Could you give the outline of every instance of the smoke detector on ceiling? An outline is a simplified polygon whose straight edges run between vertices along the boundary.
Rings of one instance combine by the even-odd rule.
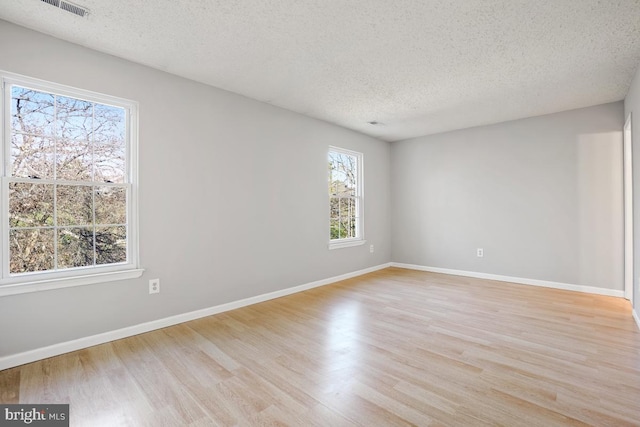
[[[70,13],[72,13],[81,17],[85,17],[89,14],[89,10],[83,7],[63,0],[41,0],[41,1],[53,6],[57,7]]]

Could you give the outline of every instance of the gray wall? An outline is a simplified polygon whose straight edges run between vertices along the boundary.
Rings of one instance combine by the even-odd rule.
[[[390,197],[389,144],[339,127],[74,45],[0,21],[0,69],[138,101],[140,106],[139,158],[140,188],[140,241],[141,265],[147,270],[141,279],[62,289],[0,298],[0,357],[270,292],[390,262]],[[329,144],[363,152],[365,165],[365,246],[328,251],[327,151]],[[147,280],[161,278],[161,294],[149,296]],[[368,243],[375,244],[376,252],[370,255]]]
[[[392,260],[397,262],[619,290],[623,289],[623,232],[622,147],[623,103],[619,102],[593,107],[396,142],[392,144]],[[476,258],[476,248],[484,248],[484,258]]]
[[[639,305],[640,303],[640,287],[638,275],[640,272],[640,67],[639,67],[633,80],[629,91],[624,102],[624,114],[625,122],[628,114],[632,114],[632,147],[633,169],[633,177],[634,241],[634,307],[637,313],[640,313]]]

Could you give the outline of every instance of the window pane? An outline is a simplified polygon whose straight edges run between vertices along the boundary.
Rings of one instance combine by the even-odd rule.
[[[334,180],[330,184],[330,189],[331,195],[342,197],[352,197],[356,196],[356,189],[354,185],[350,187],[347,185],[348,179],[345,174],[334,174]]]
[[[336,224],[332,224],[332,237],[335,233],[338,237],[334,238],[348,238],[357,237],[356,221],[358,216],[357,208],[357,200],[353,198],[332,199],[331,218],[335,219]],[[334,229],[338,230],[337,235]]]
[[[336,196],[337,194],[337,182],[335,181],[329,181],[329,195],[332,196]]]
[[[57,211],[57,225],[89,225],[93,223],[93,211],[92,186],[79,186],[57,185],[56,195]]]
[[[357,159],[353,156],[332,152],[329,157],[330,179],[330,193],[339,196],[348,197],[352,197],[356,196],[357,182]]]
[[[95,218],[96,224],[102,224],[106,225],[113,224],[126,224],[126,188],[122,187],[106,186],[95,187]]]
[[[126,111],[122,108],[97,104],[94,108],[94,137],[95,181],[121,183],[125,182],[126,116]]]
[[[90,227],[76,227],[74,228],[60,228],[58,231],[58,268],[66,268],[88,266],[93,265],[94,248],[93,245],[93,229]]]
[[[9,183],[9,221],[10,227],[25,227],[48,226],[53,225],[53,185],[43,184],[17,183]]]
[[[54,151],[55,144],[54,140],[50,138],[18,133],[11,134],[11,172],[12,176],[28,178],[29,177],[39,179],[53,179]]]
[[[340,226],[341,230],[344,235],[345,238],[349,238],[356,237],[355,228],[355,222],[353,217],[343,217],[340,222]]]
[[[126,112],[123,108],[100,104],[94,104],[94,122],[95,140],[99,142],[111,142],[116,141],[120,143],[124,143],[126,130]]]
[[[330,217],[333,218],[339,217],[340,213],[340,199],[338,198],[330,198]]]
[[[329,158],[328,169],[328,181],[329,187],[328,185],[329,195],[331,196],[335,196],[336,194],[337,189],[336,185],[337,181],[334,178],[333,173],[334,169],[334,165],[332,161],[332,157],[330,152]]]
[[[92,181],[92,151],[91,144],[87,141],[62,140],[58,140],[56,147],[56,179],[86,181]]]
[[[119,226],[117,227],[96,227],[96,264],[108,264],[113,263],[126,262],[126,226]]]
[[[58,96],[56,100],[56,134],[58,138],[87,141],[91,141],[91,137],[93,126],[93,104],[90,102],[62,96]]]
[[[10,263],[10,274],[19,273],[50,270],[54,268],[54,231],[51,229],[38,229],[34,230],[11,230],[9,239]]]
[[[13,86],[11,96],[11,127],[13,131],[39,135],[53,135],[54,113],[54,96],[50,94],[35,91],[17,86]]]
[[[342,219],[343,218],[349,217],[355,215],[355,201],[354,199],[346,198],[342,198],[344,199],[340,199],[340,204],[339,215]]]
[[[125,146],[107,143],[96,143],[94,147],[95,171],[95,176],[94,180],[99,182],[114,183],[125,183]]]
[[[338,218],[331,218],[330,223],[330,239],[335,239],[344,238],[345,236],[342,231],[340,227],[340,222]]]
[[[355,197],[356,195],[356,191],[355,187],[348,187],[340,182],[337,194],[342,197]]]

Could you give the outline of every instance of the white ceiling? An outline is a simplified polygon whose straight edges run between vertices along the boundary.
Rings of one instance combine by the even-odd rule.
[[[37,0],[1,0],[0,18],[88,47],[391,141],[621,100],[625,96],[640,60],[640,0],[161,0],[75,0],[92,12],[83,19]]]

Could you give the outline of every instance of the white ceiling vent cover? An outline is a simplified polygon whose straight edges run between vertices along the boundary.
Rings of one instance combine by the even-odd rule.
[[[79,16],[84,17],[89,14],[89,10],[85,8],[63,0],[40,0],[43,2]]]

